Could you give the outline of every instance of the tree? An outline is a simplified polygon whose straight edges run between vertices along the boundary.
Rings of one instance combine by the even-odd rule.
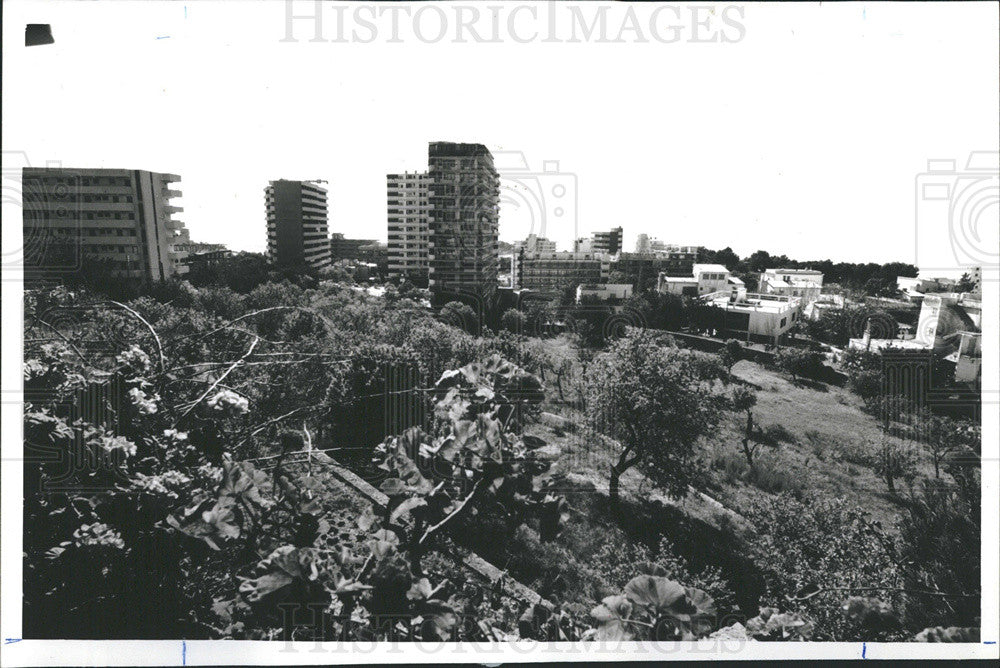
[[[941,471],[953,456],[959,453],[965,454],[977,452],[981,446],[981,431],[979,426],[966,420],[957,420],[944,416],[935,415],[926,407],[921,409],[917,416],[922,431],[933,461],[935,473],[935,478],[940,478]]]
[[[955,291],[960,293],[969,292],[975,292],[975,285],[969,273],[964,273],[955,286]]]
[[[754,457],[759,447],[759,444],[751,445],[752,436],[754,422],[752,412],[757,402],[757,395],[752,389],[743,386],[739,386],[733,389],[731,398],[733,410],[746,413],[746,423],[744,435],[742,442],[742,449],[747,460],[748,466],[752,468],[754,464]]]
[[[888,491],[892,494],[896,494],[895,481],[899,478],[912,478],[918,458],[918,453],[913,444],[885,434],[877,446],[874,470],[877,475],[881,476],[887,485]]]
[[[659,346],[647,331],[633,329],[611,345],[608,351],[597,356],[588,371],[587,387],[588,403],[588,420],[595,431],[618,441],[620,449],[617,459],[610,469],[609,496],[617,502],[620,477],[627,470],[638,465],[673,496],[682,497],[696,472],[695,446],[699,438],[715,425],[726,400],[717,390],[716,382],[725,374],[715,357],[687,350]]]
[[[445,304],[441,309],[438,315],[439,319],[443,322],[459,328],[470,333],[476,333],[480,327],[476,313],[471,306],[458,301],[452,301]]]
[[[523,313],[516,309],[511,308],[504,312],[501,317],[501,328],[515,334],[521,334],[525,333],[525,327],[526,319]]]
[[[860,371],[852,374],[849,378],[849,386],[852,391],[861,397],[869,409],[876,407],[880,398],[883,393],[883,375],[881,371]]]
[[[797,383],[800,377],[815,375],[823,368],[823,357],[821,353],[797,348],[784,347],[780,349],[775,356],[775,360],[779,368],[792,375],[793,381]]]
[[[719,359],[726,368],[727,372],[731,373],[732,367],[743,358],[743,346],[737,339],[729,339],[719,351]]]

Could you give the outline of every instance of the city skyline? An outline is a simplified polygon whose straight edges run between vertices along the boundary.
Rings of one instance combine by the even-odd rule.
[[[641,232],[673,244],[732,249],[743,257],[759,249],[802,260],[901,261],[940,267],[956,264],[945,242],[923,247],[937,258],[925,261],[914,254],[914,192],[929,159],[954,158],[960,172],[970,151],[996,150],[997,90],[974,84],[994,76],[993,40],[956,39],[945,53],[933,45],[982,15],[976,6],[957,7],[939,22],[932,7],[918,15],[882,7],[806,6],[782,16],[763,6],[747,7],[744,39],[734,44],[613,44],[579,51],[580,67],[552,78],[556,61],[543,44],[506,43],[468,51],[468,58],[441,60],[462,45],[417,43],[407,56],[407,69],[430,72],[445,62],[466,85],[460,102],[440,104],[421,76],[399,79],[393,43],[364,45],[381,56],[369,72],[333,67],[324,86],[302,88],[310,73],[302,64],[336,62],[338,45],[282,42],[284,7],[247,7],[240,33],[223,45],[208,38],[229,18],[224,9],[208,3],[187,7],[152,4],[149,9],[115,8],[135,25],[126,45],[133,57],[118,64],[122,75],[94,84],[87,74],[120,54],[121,42],[102,38],[107,6],[65,7],[52,15],[56,43],[40,51],[12,52],[5,80],[11,98],[32,99],[32,105],[6,105],[4,125],[32,166],[58,161],[65,167],[146,169],[181,175],[186,224],[194,240],[224,243],[234,250],[266,251],[263,187],[271,180],[320,178],[329,181],[329,230],[360,238],[387,239],[385,174],[421,170],[429,141],[482,142],[498,159],[501,182],[500,240],[510,242],[540,233],[568,250],[574,238],[622,225],[628,250]],[[565,226],[550,220],[542,232],[524,197],[550,162],[576,188],[577,202]],[[496,53],[515,79],[501,86],[471,73],[487,71]],[[848,49],[831,49],[829,25],[857,32]],[[220,77],[198,77],[201,68],[238,60],[246,66]],[[315,121],[294,122],[310,104],[324,111]],[[524,156],[528,170],[506,168],[503,158]],[[653,87],[643,65],[653,62],[663,79]],[[71,113],[57,101],[68,97],[80,100]],[[70,18],[87,27],[77,35],[67,29]],[[38,7],[31,20],[46,20],[49,8]],[[682,66],[689,56],[699,58],[697,70]],[[763,69],[777,76],[755,77]]]

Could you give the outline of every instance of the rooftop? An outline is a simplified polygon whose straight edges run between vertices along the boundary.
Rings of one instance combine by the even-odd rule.
[[[703,297],[706,303],[716,307],[724,308],[732,311],[782,313],[798,306],[799,298],[779,297],[774,295],[760,294],[747,294],[745,298],[734,301],[730,293],[718,292]]]
[[[795,269],[777,268],[775,269],[766,269],[765,273],[787,274],[798,275],[811,275],[815,276],[817,275],[821,276],[823,273],[817,270],[805,269]]]
[[[696,275],[703,272],[728,273],[730,272],[725,266],[718,264],[693,264],[693,273]]]

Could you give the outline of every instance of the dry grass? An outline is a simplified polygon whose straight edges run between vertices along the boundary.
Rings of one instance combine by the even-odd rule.
[[[844,388],[828,385],[821,391],[794,382],[782,375],[749,361],[740,361],[733,369],[734,376],[760,387],[754,419],[763,425],[780,424],[796,441],[765,449],[773,473],[788,479],[791,487],[838,496],[846,496],[868,511],[886,527],[894,526],[901,510],[899,503],[887,494],[885,483],[864,463],[863,452],[887,438],[897,440],[895,436],[885,436],[874,417],[864,412],[862,400]],[[733,475],[716,475],[717,492],[724,502],[738,508],[762,490],[749,479],[733,479]],[[726,421],[719,433],[706,444],[710,459],[719,456],[720,451],[736,451],[740,436],[739,425],[732,421]],[[918,467],[918,473],[925,477],[933,475],[929,460],[925,458]],[[772,481],[771,487],[780,487]]]
[[[729,508],[738,510],[760,494],[787,492],[798,495],[810,492],[848,497],[888,527],[895,525],[902,509],[899,500],[888,495],[884,481],[875,474],[865,460],[865,454],[885,439],[899,439],[884,434],[875,418],[864,412],[862,400],[845,388],[832,385],[793,383],[789,377],[745,359],[733,367],[734,376],[758,389],[758,401],[754,413],[755,421],[777,437],[775,444],[763,447],[752,472],[739,451],[742,423],[736,416],[724,418],[716,432],[703,441],[703,451],[710,470],[708,493]],[[614,444],[578,428],[575,432],[536,425],[537,435],[549,442],[546,453],[554,461],[553,470],[564,475],[573,486],[606,491],[609,468],[616,454]],[[713,524],[719,524],[718,509],[704,499],[691,495],[678,503],[667,500],[640,471],[632,469],[622,477],[622,494],[637,499],[656,499],[673,504]],[[583,413],[549,393],[545,408],[581,426],[585,421]],[[933,470],[928,457],[918,465],[918,478],[933,476]],[[549,340],[549,345],[566,351],[570,344],[562,338]],[[906,490],[906,482],[898,481],[898,489]]]

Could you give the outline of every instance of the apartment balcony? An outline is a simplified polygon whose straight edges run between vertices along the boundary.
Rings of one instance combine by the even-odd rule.
[[[184,207],[167,205],[163,207],[163,211],[169,214],[179,213],[184,211]]]
[[[171,189],[163,189],[163,195],[167,198],[174,198],[182,196],[182,191]]]
[[[169,183],[174,182],[178,182],[182,179],[179,175],[171,174],[165,174],[160,174],[162,182]]]

